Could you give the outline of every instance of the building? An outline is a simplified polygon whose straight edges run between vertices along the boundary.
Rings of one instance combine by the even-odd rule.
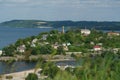
[[[0,50],[0,57],[2,54],[2,50]]]
[[[42,40],[47,40],[48,34],[43,34],[42,36]]]
[[[81,29],[81,34],[86,35],[88,35],[92,32],[88,29]]]
[[[108,36],[119,36],[120,34],[120,33],[116,32],[108,32],[108,34],[107,32]]]
[[[24,53],[26,48],[25,45],[20,45],[22,46],[17,47],[17,51],[21,53]]]
[[[32,43],[35,43],[39,40],[36,38],[32,40]]]
[[[94,51],[98,51],[102,50],[101,46],[97,45],[93,47]]]

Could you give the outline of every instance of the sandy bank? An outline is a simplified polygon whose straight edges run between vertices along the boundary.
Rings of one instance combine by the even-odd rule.
[[[29,70],[18,72],[7,74],[2,75],[2,78],[1,76],[0,80],[8,80],[10,79],[6,79],[6,76],[13,76],[13,78],[11,79],[9,80],[21,80],[25,80],[26,76],[30,73],[35,73],[39,76],[41,75],[37,73],[42,69],[37,69],[36,73],[35,70],[36,69],[32,69],[30,70]]]

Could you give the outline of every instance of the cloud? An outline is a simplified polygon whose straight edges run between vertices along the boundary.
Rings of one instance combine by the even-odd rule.
[[[79,8],[84,7],[120,7],[120,0],[0,0],[0,3],[5,6],[11,5],[12,6],[22,6],[20,7],[25,6],[31,7],[30,6],[32,7],[37,6],[48,6],[63,7],[75,7]]]

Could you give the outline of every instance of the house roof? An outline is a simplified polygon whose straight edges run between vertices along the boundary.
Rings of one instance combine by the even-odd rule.
[[[94,48],[101,48],[99,47],[101,46],[98,45],[94,46]]]

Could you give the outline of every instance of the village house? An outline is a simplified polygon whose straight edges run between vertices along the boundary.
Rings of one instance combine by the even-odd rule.
[[[90,44],[92,45],[96,44],[95,43],[91,41]]]
[[[102,50],[101,46],[97,45],[93,47],[94,51],[98,51]]]
[[[119,52],[120,48],[113,48],[113,50],[111,50],[115,53]]]
[[[102,46],[104,44],[102,43],[97,43],[97,45]]]
[[[88,29],[81,29],[81,34],[86,36],[90,34],[92,32]]]
[[[107,35],[110,36],[119,36],[120,34],[120,33],[116,32],[108,32]]]
[[[64,50],[67,51],[68,51],[68,47],[66,43],[63,43],[62,45]]]
[[[47,40],[48,34],[43,34],[42,36],[42,40]]]
[[[68,43],[64,43],[61,45],[57,43],[56,43],[51,46],[55,49],[58,49],[59,46],[63,46],[63,49],[66,51],[68,51],[68,46],[72,44]]]
[[[0,50],[0,57],[2,54],[2,50]]]
[[[31,47],[36,47],[35,43],[33,43],[32,42]]]
[[[32,40],[32,43],[35,43],[39,40],[36,38]]]
[[[25,45],[20,45],[22,46],[17,47],[17,51],[21,53],[24,53],[26,48]]]
[[[57,41],[56,43],[51,46],[55,49],[56,49],[60,46],[59,45]]]

